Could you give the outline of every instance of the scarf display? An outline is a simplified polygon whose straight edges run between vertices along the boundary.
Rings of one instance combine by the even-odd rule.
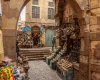
[[[9,67],[1,67],[0,70],[0,80],[16,80],[14,78],[13,69],[10,65]]]

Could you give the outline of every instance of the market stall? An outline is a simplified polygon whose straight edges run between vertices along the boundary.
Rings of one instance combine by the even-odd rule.
[[[56,49],[57,50],[53,52],[50,56],[46,58],[46,62],[48,63],[51,68],[57,70],[58,74],[64,79],[62,80],[74,80],[75,73],[75,69],[76,65],[79,67],[77,64],[79,64],[80,47],[80,38],[79,36],[80,32],[80,28],[78,23],[76,19],[78,18],[74,18],[74,22],[72,23],[63,23],[62,27],[58,30],[59,33],[60,45],[62,45],[62,46],[61,50],[60,48]]]

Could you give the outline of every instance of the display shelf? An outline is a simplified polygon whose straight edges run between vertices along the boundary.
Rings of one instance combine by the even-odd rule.
[[[63,59],[58,62],[57,63],[57,70],[58,74],[62,76],[63,80],[73,80],[73,67],[72,63],[71,63],[68,61]]]

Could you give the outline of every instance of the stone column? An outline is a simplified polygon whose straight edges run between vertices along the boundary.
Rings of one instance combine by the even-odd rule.
[[[85,16],[84,18],[80,19],[80,26],[81,30],[80,28],[81,43],[80,56],[80,60],[79,73],[79,80],[88,80],[89,74],[88,76],[89,70],[88,72],[89,68],[88,60],[89,54],[89,49],[90,45],[89,38],[89,23],[87,23],[86,18]]]
[[[23,8],[30,0],[1,0],[2,2],[1,1],[2,5],[2,26],[3,36],[3,40],[4,50],[5,56],[7,56],[13,60],[14,62],[16,59],[16,35],[17,23],[19,16],[20,13]]]
[[[16,59],[16,30],[12,29],[4,29],[2,30],[3,32],[3,40],[4,50],[5,56],[7,56],[13,60],[14,62]]]
[[[3,40],[4,52],[4,56],[6,56],[10,58],[14,61],[16,60],[16,31],[17,21],[18,17],[17,19],[19,11],[16,7],[16,4],[15,6],[12,4],[15,4],[10,2],[12,1],[6,1],[2,0],[2,26]]]

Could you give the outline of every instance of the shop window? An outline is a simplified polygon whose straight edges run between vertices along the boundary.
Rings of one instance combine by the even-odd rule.
[[[37,0],[33,0],[33,4],[36,5],[40,4],[39,3],[39,1]]]
[[[54,19],[54,9],[52,8],[48,8],[48,19]]]
[[[34,6],[32,6],[32,18],[40,18],[40,7]]]
[[[48,6],[51,7],[55,6],[54,5],[53,2],[48,2]]]

